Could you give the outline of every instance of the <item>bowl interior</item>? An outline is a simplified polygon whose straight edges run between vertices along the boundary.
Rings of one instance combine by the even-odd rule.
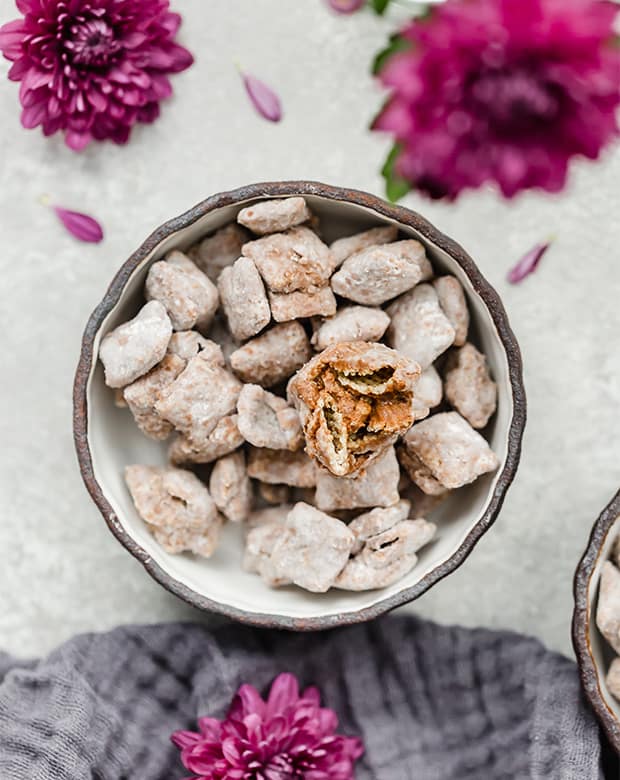
[[[609,559],[614,542],[620,531],[620,514],[611,525],[605,536],[589,581],[587,594],[589,638],[589,647],[595,666],[600,694],[607,707],[614,715],[620,724],[620,703],[610,692],[606,683],[606,675],[615,654],[600,632],[596,624],[596,611],[601,573],[603,564]]]
[[[326,594],[314,595],[297,588],[269,589],[258,576],[241,570],[242,528],[233,524],[227,524],[221,545],[211,559],[205,560],[187,554],[170,556],[159,547],[136,512],[123,479],[124,467],[131,463],[162,464],[166,463],[166,444],[147,439],[137,428],[128,410],[115,407],[112,391],[105,386],[101,364],[94,359],[87,386],[88,442],[91,450],[94,475],[124,530],[169,576],[196,593],[220,604],[252,614],[307,619],[352,613],[371,606],[415,584],[456,553],[489,504],[508,453],[508,434],[513,414],[513,404],[507,355],[487,307],[458,263],[447,253],[427,240],[411,227],[398,223],[402,233],[423,242],[437,272],[454,274],[464,287],[470,307],[472,322],[471,338],[486,355],[499,390],[497,413],[484,433],[502,463],[496,474],[486,475],[472,485],[457,491],[434,511],[430,517],[439,525],[437,539],[421,551],[418,564],[405,578],[387,589],[358,593],[333,590]],[[142,292],[148,267],[173,248],[187,249],[200,238],[234,219],[239,209],[258,197],[212,211],[162,241],[131,275],[118,302],[103,321],[94,341],[95,356],[101,339],[111,329],[134,316],[142,303]],[[393,222],[367,207],[314,195],[305,195],[310,206],[320,219],[322,235],[327,242],[379,224]]]

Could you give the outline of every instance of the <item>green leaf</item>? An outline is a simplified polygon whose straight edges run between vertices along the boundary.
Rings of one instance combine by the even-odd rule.
[[[395,54],[407,50],[411,48],[412,43],[398,34],[395,34],[390,37],[388,45],[375,56],[373,61],[371,73],[376,76],[382,69],[388,60]]]
[[[390,4],[391,0],[370,0],[370,5],[378,15],[383,15]]]
[[[401,150],[400,144],[396,143],[392,148],[381,171],[386,183],[386,195],[391,202],[396,202],[406,195],[411,190],[411,185],[402,177],[396,171],[396,162]]]

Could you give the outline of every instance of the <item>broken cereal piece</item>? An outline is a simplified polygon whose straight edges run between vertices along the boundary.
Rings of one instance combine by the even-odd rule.
[[[204,360],[198,355],[190,360],[184,370],[173,383],[162,390],[162,396],[155,406],[155,410],[159,415],[173,424],[175,428],[191,439],[193,445],[200,448],[205,442],[221,418],[234,412],[242,384],[234,376],[217,364]]]
[[[177,436],[172,442],[169,449],[168,456],[173,465],[191,464],[198,463],[202,464],[211,462],[232,452],[242,445],[244,440],[237,426],[238,415],[227,415],[220,419],[213,430],[206,439],[202,440],[199,444],[195,444],[185,436],[181,435]]]
[[[318,593],[325,592],[333,585],[338,575],[347,563],[354,540],[353,534],[343,522],[326,514],[307,504],[300,502],[295,505],[288,515],[284,526],[271,552],[271,559],[275,572],[283,579],[288,580],[307,590]]]
[[[469,326],[470,316],[463,288],[456,277],[447,275],[438,278],[433,281],[433,286],[437,294],[439,303],[445,315],[452,325],[455,331],[454,346],[461,346],[466,343]]]
[[[377,342],[382,338],[390,322],[389,316],[380,308],[357,306],[349,306],[342,309],[333,316],[323,321],[314,334],[311,341],[317,351],[321,351],[337,343],[357,341]]]
[[[455,330],[440,307],[436,292],[431,284],[421,284],[395,301],[386,309],[392,320],[387,331],[387,342],[395,349],[404,355],[418,362],[423,370],[427,368],[454,342]]]
[[[455,409],[476,429],[484,428],[495,411],[497,406],[497,386],[490,376],[485,356],[481,353],[471,344],[467,343],[449,356],[447,370],[445,374],[445,390],[446,398]]]
[[[420,282],[432,276],[432,269],[426,255],[423,245],[415,240],[406,240],[369,248],[352,255],[346,259],[339,270],[332,276],[331,285],[336,294],[360,304],[377,306],[409,290]]]
[[[284,450],[275,450],[251,447],[249,451],[248,466],[248,472],[249,476],[262,482],[279,485],[283,484],[294,487],[315,487],[317,478],[316,467],[313,461],[302,451],[291,452]]]
[[[602,634],[617,654],[620,654],[620,570],[609,561],[605,561],[602,568],[599,589],[599,594],[596,615],[596,624]]]
[[[244,438],[254,446],[273,449],[297,450],[302,446],[303,438],[298,412],[283,399],[265,390],[258,385],[250,384],[244,384],[237,403],[239,429]]]
[[[124,387],[146,373],[163,359],[172,333],[172,326],[165,308],[159,301],[151,301],[143,306],[135,318],[117,327],[104,337],[99,348],[99,356],[105,368],[105,381],[108,386],[114,388]]]
[[[209,490],[216,505],[228,520],[235,522],[239,522],[247,518],[251,508],[251,487],[246,468],[245,457],[242,451],[237,451],[221,458],[214,465],[209,482]]]
[[[258,384],[264,387],[270,387],[288,378],[306,363],[312,352],[305,330],[299,322],[291,322],[276,325],[237,349],[230,357],[231,368],[245,382]]]
[[[151,532],[166,551],[172,553],[187,551],[209,558],[218,543],[221,519],[214,502],[205,486],[193,473],[179,469],[137,465],[131,465],[125,469],[125,479],[139,515],[147,524]]]
[[[316,504],[319,509],[327,511],[365,507],[387,507],[399,502],[398,484],[400,473],[397,459],[393,447],[389,447],[384,453],[373,460],[356,475],[351,477],[336,477],[326,470],[320,468],[317,473],[316,496]]]
[[[499,460],[484,438],[470,426],[468,422],[456,412],[447,412],[434,415],[412,426],[405,436],[403,442],[409,455],[418,459],[433,478],[444,487],[454,489],[474,481],[484,473],[495,471],[499,465]],[[421,486],[419,481],[414,480]]]
[[[165,306],[174,330],[181,331],[197,327],[203,331],[209,328],[219,304],[219,298],[217,290],[212,282],[189,258],[179,251],[175,250],[168,254],[165,260],[156,262],[150,267],[145,284],[145,293],[147,300],[158,300]]]
[[[279,233],[308,221],[312,215],[303,197],[291,197],[284,199],[271,199],[253,204],[241,210],[237,216],[237,221],[259,236],[271,233]]]
[[[376,227],[357,234],[339,239],[333,242],[330,246],[334,270],[340,267],[345,260],[352,255],[374,246],[382,245],[395,242],[398,235],[398,227],[395,225],[387,225]]]
[[[307,318],[319,315],[324,316],[330,316],[336,313],[337,303],[331,288],[327,285],[312,292],[296,291],[289,293],[268,293],[270,307],[273,318],[276,322],[284,322],[302,318]]]
[[[205,238],[188,250],[188,256],[193,260],[200,270],[204,272],[212,282],[216,283],[223,268],[232,264],[241,254],[241,247],[250,239],[250,234],[243,228],[234,222],[219,229],[212,235]]]
[[[149,372],[135,381],[124,389],[124,398],[138,426],[144,434],[154,439],[162,440],[167,438],[173,430],[173,425],[160,416],[155,409],[156,403],[160,400],[162,390],[173,382],[186,366],[185,361],[177,355],[168,353],[164,357],[162,361]]]
[[[269,290],[279,293],[290,293],[296,290],[311,292],[327,285],[331,272],[331,256],[328,248],[313,231],[306,227],[295,227],[285,232],[273,234],[245,244],[242,249],[242,253],[254,261]]]
[[[392,444],[410,427],[414,419],[412,409],[413,389],[420,373],[418,365],[380,343],[344,342],[328,348],[308,362],[289,383],[288,395],[300,413],[308,454],[339,477],[354,473]]]
[[[235,339],[242,341],[256,334],[268,324],[271,318],[270,309],[263,282],[253,261],[245,257],[240,257],[233,265],[223,269],[218,280],[218,289],[230,330]]]

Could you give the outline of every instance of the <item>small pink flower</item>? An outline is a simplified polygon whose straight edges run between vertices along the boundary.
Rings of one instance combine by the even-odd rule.
[[[240,687],[224,720],[205,717],[198,720],[199,732],[179,731],[172,735],[171,740],[180,749],[183,764],[193,774],[191,780],[296,780],[354,780],[354,762],[364,753],[360,739],[334,734],[338,724],[337,716],[332,710],[320,707],[320,696],[317,688],[308,688],[300,694],[297,680],[292,674],[280,674],[273,682],[267,700],[263,700],[255,688],[246,684]]]
[[[593,159],[618,135],[616,111],[620,103],[620,48],[613,30],[618,6],[604,0],[447,0],[425,17],[412,21],[376,60],[376,71],[391,95],[374,123],[374,129],[391,133],[396,143],[384,174],[389,182],[392,175],[434,198],[454,199],[462,191],[494,181],[508,199],[524,189],[539,188],[555,193],[564,187],[570,160],[577,155]],[[394,189],[402,195],[402,185]]]
[[[261,116],[269,121],[277,123],[282,119],[282,111],[281,102],[276,92],[258,78],[249,74],[241,73],[244,85],[251,102],[255,109]]]
[[[159,103],[173,93],[168,74],[184,70],[193,62],[192,55],[174,40],[181,21],[180,15],[169,12],[169,0],[15,0],[22,17],[0,27],[0,50],[13,64],[9,72],[9,79],[20,82],[21,120],[25,128],[41,127],[46,136],[63,131],[66,144],[74,150],[81,150],[93,140],[109,139],[120,144],[127,142],[132,127],[136,122],[151,123],[159,116]]]

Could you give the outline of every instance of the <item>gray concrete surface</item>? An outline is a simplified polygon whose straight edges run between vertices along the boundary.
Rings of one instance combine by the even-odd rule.
[[[331,16],[320,0],[217,0],[178,0],[173,4],[186,17],[181,39],[197,54],[194,68],[174,79],[175,93],[157,124],[138,129],[128,147],[98,146],[79,155],[18,125],[17,86],[4,79],[9,63],[0,64],[0,315],[2,339],[0,445],[0,647],[21,655],[41,654],[76,632],[107,629],[121,622],[203,618],[159,588],[109,534],[80,482],[71,437],[71,387],[83,325],[118,266],[155,226],[213,192],[261,179],[310,178],[383,193],[378,171],[389,143],[366,129],[382,98],[369,74],[368,63],[396,21],[363,14],[348,18]],[[552,647],[570,654],[571,578],[595,518],[620,483],[620,367],[618,357],[620,282],[620,148],[594,164],[575,164],[570,186],[561,196],[527,195],[507,204],[492,192],[471,193],[454,205],[432,204],[413,194],[405,200],[465,246],[502,295],[523,350],[529,403],[529,420],[520,472],[497,523],[460,570],[413,606],[414,610],[437,621],[510,628],[536,635]],[[287,114],[281,125],[269,125],[251,112],[233,62],[237,61],[278,88]],[[45,192],[60,204],[92,212],[102,220],[108,234],[99,246],[79,244],[66,234],[39,200]],[[516,288],[505,283],[506,269],[527,249],[552,233],[557,237],[537,274]],[[0,22],[15,16],[13,0],[0,0]]]

